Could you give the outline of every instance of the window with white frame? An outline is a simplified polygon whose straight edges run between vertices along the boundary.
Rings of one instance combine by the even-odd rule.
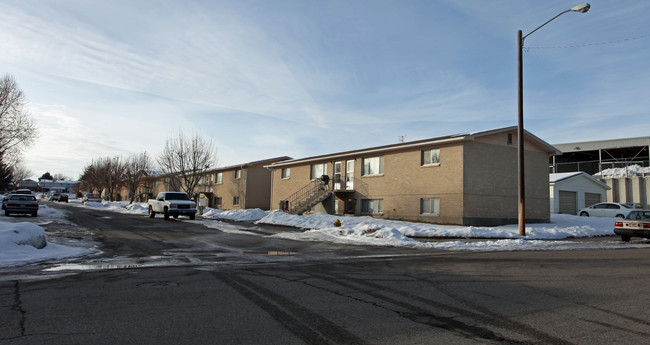
[[[281,175],[282,179],[289,179],[290,177],[290,168],[282,168],[282,170]]]
[[[323,163],[319,164],[312,164],[311,167],[311,172],[310,179],[313,180],[317,179],[324,175],[327,175],[327,163]]]
[[[435,165],[440,164],[440,149],[429,149],[427,150],[423,150],[422,153],[421,165]]]
[[[422,198],[421,201],[421,214],[432,215],[439,215],[440,213],[440,199],[434,198]]]
[[[235,179],[241,179],[242,174],[242,170],[241,169],[237,169],[236,171],[235,169]]]
[[[384,156],[377,156],[379,157],[362,158],[362,176],[375,175],[379,175],[384,173]]]
[[[216,183],[218,184],[222,184],[223,182],[223,172],[220,172],[216,174]]]
[[[364,213],[379,213],[383,212],[383,199],[362,199],[361,208],[361,212]]]

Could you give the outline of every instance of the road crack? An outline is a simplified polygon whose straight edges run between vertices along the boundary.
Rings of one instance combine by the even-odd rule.
[[[25,322],[26,311],[23,309],[20,289],[20,285],[19,281],[15,281],[14,301],[14,305],[12,306],[12,310],[17,311],[20,315],[19,323],[20,333],[20,337],[25,336],[26,333]]]

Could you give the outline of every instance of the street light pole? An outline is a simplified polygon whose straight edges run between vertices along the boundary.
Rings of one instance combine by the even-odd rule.
[[[576,6],[568,10],[564,11],[547,21],[524,36],[522,36],[522,30],[518,30],[517,35],[518,59],[518,128],[517,132],[518,138],[518,144],[517,148],[518,152],[518,215],[519,235],[525,236],[525,225],[526,221],[525,214],[525,199],[524,146],[523,99],[523,48],[525,38],[535,32],[561,15],[568,12],[574,12],[585,13],[590,9],[590,5],[587,3]]]

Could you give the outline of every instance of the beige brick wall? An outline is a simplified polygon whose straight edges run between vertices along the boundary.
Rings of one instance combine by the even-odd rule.
[[[493,224],[516,223],[518,215],[517,158],[516,144],[508,144],[507,132],[480,138],[482,140],[442,144],[437,146],[424,146],[383,153],[384,161],[384,173],[376,176],[362,176],[362,159],[382,155],[381,153],[358,156],[349,156],[327,162],[327,174],[333,176],[333,162],[354,159],[354,194],[338,194],[339,213],[345,212],[343,199],[351,198],[356,200],[355,214],[361,215],[362,199],[383,199],[383,213],[373,215],[379,217],[447,224]],[[527,143],[525,155],[527,222],[549,221],[550,217],[548,171],[548,153],[533,145]],[[322,161],[290,166],[292,176],[288,179],[281,179],[281,167],[273,168],[271,209],[278,209],[280,200],[284,200],[309,183],[310,165]],[[440,215],[420,215],[420,202],[422,198],[440,199]],[[423,149],[440,148],[441,160],[439,165],[421,166],[421,153]],[[333,210],[333,203],[330,199],[324,207],[317,207],[317,211]],[[511,140],[516,143],[516,135]]]

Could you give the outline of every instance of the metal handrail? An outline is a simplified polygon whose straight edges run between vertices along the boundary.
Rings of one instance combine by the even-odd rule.
[[[330,193],[329,184],[320,179],[312,180],[309,184],[308,184],[287,198],[288,206],[288,212],[293,214],[302,213],[307,206],[311,207],[313,202],[317,200],[326,194]]]

